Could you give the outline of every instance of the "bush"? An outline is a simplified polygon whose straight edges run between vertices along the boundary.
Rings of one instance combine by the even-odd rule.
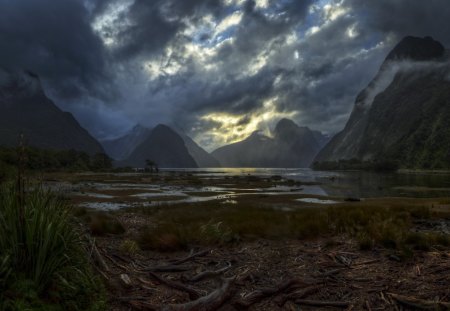
[[[83,246],[80,233],[71,221],[70,210],[66,203],[56,196],[40,187],[30,191],[22,201],[18,199],[18,192],[13,186],[7,185],[0,190],[0,302],[0,309],[15,310],[100,310],[104,305],[103,292],[99,282],[92,274],[88,260],[87,253]]]

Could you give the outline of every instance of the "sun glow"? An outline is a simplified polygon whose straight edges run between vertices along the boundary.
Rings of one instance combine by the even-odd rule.
[[[207,132],[209,137],[205,137],[205,132],[195,139],[201,140],[206,139],[213,142],[214,147],[237,142],[246,138],[256,131],[260,131],[267,136],[271,136],[271,130],[276,122],[283,118],[292,118],[296,116],[298,112],[283,112],[278,110],[277,103],[279,99],[278,96],[265,101],[260,109],[257,110],[251,114],[243,115],[236,115],[222,112],[218,113],[210,113],[205,115],[200,118],[200,123],[211,123],[215,125]]]

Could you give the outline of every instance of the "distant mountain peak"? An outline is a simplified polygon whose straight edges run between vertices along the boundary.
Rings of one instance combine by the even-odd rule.
[[[284,129],[291,128],[298,128],[298,126],[293,120],[285,118],[282,118],[277,124],[275,128],[275,132],[277,132]]]
[[[445,55],[445,47],[439,42],[435,40],[429,36],[423,38],[410,36],[407,36],[401,40],[387,56],[386,60],[399,60],[406,59],[418,61],[424,61],[437,59]]]

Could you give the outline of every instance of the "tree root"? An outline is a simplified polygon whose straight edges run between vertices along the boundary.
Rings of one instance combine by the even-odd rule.
[[[224,303],[231,295],[231,289],[234,279],[225,279],[221,287],[217,289],[208,295],[187,303],[175,305],[170,305],[166,306],[161,309],[163,311],[214,311],[220,308]]]

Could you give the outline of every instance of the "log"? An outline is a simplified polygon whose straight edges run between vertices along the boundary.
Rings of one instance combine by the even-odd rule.
[[[401,295],[392,293],[388,293],[388,295],[401,304],[410,307],[422,310],[450,310],[450,303],[446,302],[433,301],[429,301]]]
[[[234,281],[234,277],[233,279],[225,279],[221,287],[217,289],[208,295],[195,300],[184,304],[170,305],[161,308],[161,311],[214,311],[218,309],[230,298],[231,294],[231,288]]]

